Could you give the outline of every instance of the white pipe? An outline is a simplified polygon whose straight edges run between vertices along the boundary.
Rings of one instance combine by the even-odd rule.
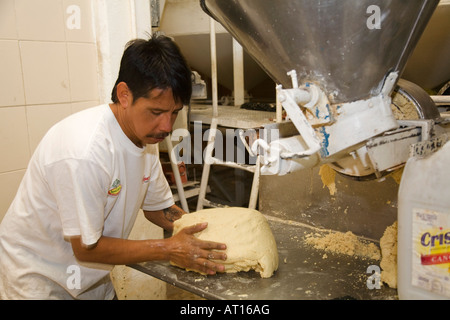
[[[234,90],[234,106],[241,106],[244,102],[244,76],[243,53],[243,49],[241,45],[233,38],[233,68]]]
[[[252,185],[249,202],[249,208],[252,209],[256,209],[257,202],[258,198],[259,189],[260,175],[260,156],[257,156],[255,167],[253,180]]]
[[[183,182],[182,184],[181,177],[179,171],[178,165],[175,158],[173,159],[172,160],[173,150],[173,145],[171,139],[171,135],[170,135],[166,137],[165,141],[167,146],[172,170],[174,175],[177,188],[178,196],[181,203],[182,208],[185,212],[189,213],[189,210],[187,202],[184,191]]]
[[[282,121],[282,111],[283,111],[281,103],[279,100],[278,94],[276,94],[276,121],[277,123],[281,123]]]
[[[300,154],[295,154],[300,157],[310,155],[320,150],[321,146],[319,138],[317,136],[315,131],[309,123],[298,104],[304,104],[309,102],[312,96],[306,91],[298,88],[294,89],[289,89],[283,90],[280,85],[277,88],[277,94],[279,99],[290,118],[306,143],[309,149]]]
[[[210,18],[210,40],[211,62],[211,67],[212,89],[212,101],[213,113],[213,117],[218,117],[218,95],[217,72],[217,66],[216,45],[216,41],[215,20],[212,18]]]
[[[293,90],[294,89],[298,88],[298,81],[297,74],[295,70],[290,70],[292,71],[287,72],[287,75],[291,77],[292,83]]]
[[[204,155],[204,162],[199,192],[197,205],[196,210],[198,211],[202,209],[204,204],[209,177],[210,172],[211,162],[212,153],[214,149],[215,137],[218,121],[216,117],[213,117],[210,127],[210,131],[207,144]]]
[[[430,96],[433,101],[434,101],[436,105],[443,105],[450,104],[450,96],[438,95],[434,95]]]

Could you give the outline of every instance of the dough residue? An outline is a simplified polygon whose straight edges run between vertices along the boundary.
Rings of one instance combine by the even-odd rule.
[[[314,248],[333,253],[344,254],[350,256],[357,256],[377,260],[381,258],[380,250],[376,245],[359,239],[356,235],[349,231],[345,233],[339,232],[331,232],[325,235],[323,235],[316,233],[307,234],[305,238],[305,242],[313,246]]]
[[[401,168],[396,170],[391,173],[390,175],[399,186],[401,181],[401,180],[404,168],[404,167]]]
[[[253,270],[260,273],[262,278],[266,278],[271,277],[278,268],[278,254],[276,242],[267,220],[259,211],[247,208],[233,207],[228,208],[213,208],[200,210],[196,212],[183,215],[182,218],[174,222],[174,235],[184,228],[199,223],[208,222],[208,227],[204,230],[194,235],[201,240],[225,243],[227,247],[225,251],[227,257],[227,261],[217,261],[225,266],[225,272],[229,273]]]
[[[319,170],[319,174],[321,178],[323,184],[323,188],[327,187],[329,189],[330,195],[334,195],[337,191],[335,180],[336,173],[334,169],[327,165],[322,165]]]
[[[382,282],[386,283],[389,287],[393,288],[397,288],[397,238],[398,224],[396,220],[391,226],[387,227],[383,235],[380,240],[380,244],[382,256],[380,266],[382,270],[381,274],[381,278]]]
[[[413,102],[401,93],[397,91],[395,91],[392,97],[391,109],[394,115],[397,120],[416,120],[420,118],[419,114],[416,107]]]

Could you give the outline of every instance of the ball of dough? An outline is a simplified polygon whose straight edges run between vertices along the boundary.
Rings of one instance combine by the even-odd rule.
[[[182,218],[174,222],[174,235],[184,228],[199,223],[208,222],[208,227],[204,230],[194,235],[202,240],[223,243],[227,245],[226,253],[227,257],[227,261],[217,261],[225,266],[225,272],[229,273],[253,270],[260,273],[262,278],[266,278],[271,277],[278,267],[278,255],[277,246],[272,232],[266,218],[259,211],[251,209],[238,207],[231,207],[227,208],[213,208],[200,210],[196,212],[183,215]]]

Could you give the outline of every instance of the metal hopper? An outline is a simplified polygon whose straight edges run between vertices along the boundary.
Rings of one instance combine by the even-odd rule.
[[[312,81],[320,84],[332,103],[341,103],[363,99],[380,93],[383,81],[389,72],[396,71],[401,73],[420,36],[439,1],[434,0],[272,0],[204,0],[204,6],[214,18],[224,26],[275,81],[287,88],[291,86],[291,80],[287,73],[295,68],[300,82]]]
[[[297,138],[278,143],[276,148],[281,160],[294,159],[300,167],[309,167],[320,162],[332,162],[362,147],[368,139],[399,127],[390,108],[391,100],[390,95],[409,57],[440,0],[243,0],[201,0],[202,7],[208,14],[221,23],[274,80],[278,85],[278,99],[301,135]],[[262,172],[280,173],[281,162],[270,164],[266,162]]]

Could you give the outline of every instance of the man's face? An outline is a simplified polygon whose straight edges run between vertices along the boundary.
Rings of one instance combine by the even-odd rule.
[[[125,110],[125,117],[122,118],[123,121],[122,126],[126,135],[139,147],[143,147],[147,144],[153,144],[161,142],[166,136],[170,134],[178,113],[183,107],[182,102],[176,103],[173,97],[172,90],[153,89],[150,93],[148,98],[141,97],[134,102],[130,107]]]

